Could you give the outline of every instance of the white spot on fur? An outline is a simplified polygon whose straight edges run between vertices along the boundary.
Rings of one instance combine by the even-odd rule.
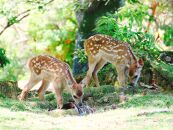
[[[32,63],[36,63],[35,59],[34,61],[33,59]]]

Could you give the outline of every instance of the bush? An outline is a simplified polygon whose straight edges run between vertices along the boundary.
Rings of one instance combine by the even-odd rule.
[[[149,34],[150,33],[145,33],[141,31],[133,31],[133,29],[127,26],[124,26],[118,23],[118,19],[116,18],[119,16],[116,12],[115,14],[109,14],[106,16],[104,16],[99,19],[98,20],[96,24],[96,28],[95,29],[96,33],[104,34],[109,35],[121,41],[123,41],[129,43],[132,47],[134,51],[139,57],[143,57],[148,58],[152,60],[153,59],[158,58],[159,54],[160,54],[159,50],[155,47],[154,42],[155,42],[154,39],[153,35]]]
[[[5,50],[2,48],[0,48],[0,67],[2,67],[2,68],[9,63],[9,61],[7,57],[6,58]]]

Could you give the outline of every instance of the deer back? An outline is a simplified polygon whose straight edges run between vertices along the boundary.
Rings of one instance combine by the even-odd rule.
[[[84,46],[85,44],[85,50],[87,55],[93,57],[100,57],[109,62],[113,63],[114,62],[119,63],[123,62],[122,63],[126,61],[127,62],[136,61],[136,58],[131,49],[128,43],[123,42],[115,39],[111,37],[106,35],[97,34],[93,36],[92,36],[86,40]]]
[[[29,60],[29,67],[32,73],[36,74],[38,76],[42,77],[43,79],[45,78],[49,80],[55,80],[57,78],[62,79],[62,78],[66,79],[72,83],[75,82],[75,81],[69,69],[70,69],[68,64],[65,63],[51,56],[45,55],[38,55],[40,56],[33,57],[33,58]]]

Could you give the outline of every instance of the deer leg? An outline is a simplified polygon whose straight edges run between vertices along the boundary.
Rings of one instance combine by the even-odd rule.
[[[126,85],[126,84],[128,77],[128,71],[127,67],[122,65],[121,67],[121,65],[117,67],[116,68],[118,76],[117,79],[121,87],[125,87]]]
[[[63,91],[62,85],[61,82],[58,86],[56,82],[54,83],[53,84],[56,96],[57,104],[57,108],[62,109],[63,105],[62,91]]]
[[[90,57],[88,57],[88,64],[89,68],[87,72],[87,75],[82,82],[85,82],[83,83],[87,85],[85,86],[88,86],[90,82],[92,75],[93,72],[95,68],[97,63],[98,63],[98,60],[94,58]]]
[[[127,99],[125,95],[125,91],[127,90],[125,90],[126,84],[128,77],[128,68],[125,66],[121,65],[117,67],[116,65],[116,68],[118,76],[117,78],[120,85],[120,87],[121,85],[119,98],[120,102],[126,101],[125,100]]]
[[[19,100],[24,100],[29,91],[34,87],[32,86],[34,86],[41,80],[37,78],[33,75],[32,74],[28,83],[27,83],[21,93],[18,97]]]
[[[99,85],[100,87],[99,82],[97,74],[101,68],[105,65],[106,61],[102,59],[101,59],[97,65],[96,66],[92,74],[94,81],[96,85],[96,87],[99,87]]]
[[[41,87],[38,89],[38,95],[40,100],[43,101],[45,100],[44,96],[45,92],[47,89],[49,85],[49,81],[43,80],[42,83]]]

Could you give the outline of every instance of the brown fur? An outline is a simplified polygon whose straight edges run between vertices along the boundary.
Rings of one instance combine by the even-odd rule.
[[[97,75],[98,71],[108,62],[113,63],[111,64],[115,65],[118,75],[118,80],[121,86],[125,86],[128,78],[128,76],[130,80],[132,76],[133,77],[136,75],[139,79],[141,68],[142,70],[143,62],[141,59],[138,61],[131,48],[129,44],[117,40],[111,37],[106,35],[97,34],[93,36],[92,36],[85,41],[84,45],[85,51],[88,57],[88,62],[89,70],[88,70],[86,78],[81,82],[84,82],[87,86],[89,83],[92,76],[96,84],[96,86],[99,86],[99,83]],[[134,78],[129,82],[136,83],[136,79],[135,81]]]
[[[65,88],[70,91],[71,95],[76,97],[75,101],[79,103],[82,99],[83,91],[82,85],[77,83],[73,77],[72,73],[70,71],[69,65],[51,56],[45,55],[38,55],[40,56],[33,57],[33,58],[29,60],[29,68],[31,72],[31,74],[29,82],[28,82],[19,96],[19,99],[22,100],[26,97],[27,94],[33,86],[42,80],[42,84],[38,91],[38,93],[40,100],[44,100],[44,94],[50,83],[51,82],[53,82],[54,90],[55,88],[55,93],[57,97],[57,104],[59,108],[62,108],[63,105],[62,96],[61,97],[62,92]]]

